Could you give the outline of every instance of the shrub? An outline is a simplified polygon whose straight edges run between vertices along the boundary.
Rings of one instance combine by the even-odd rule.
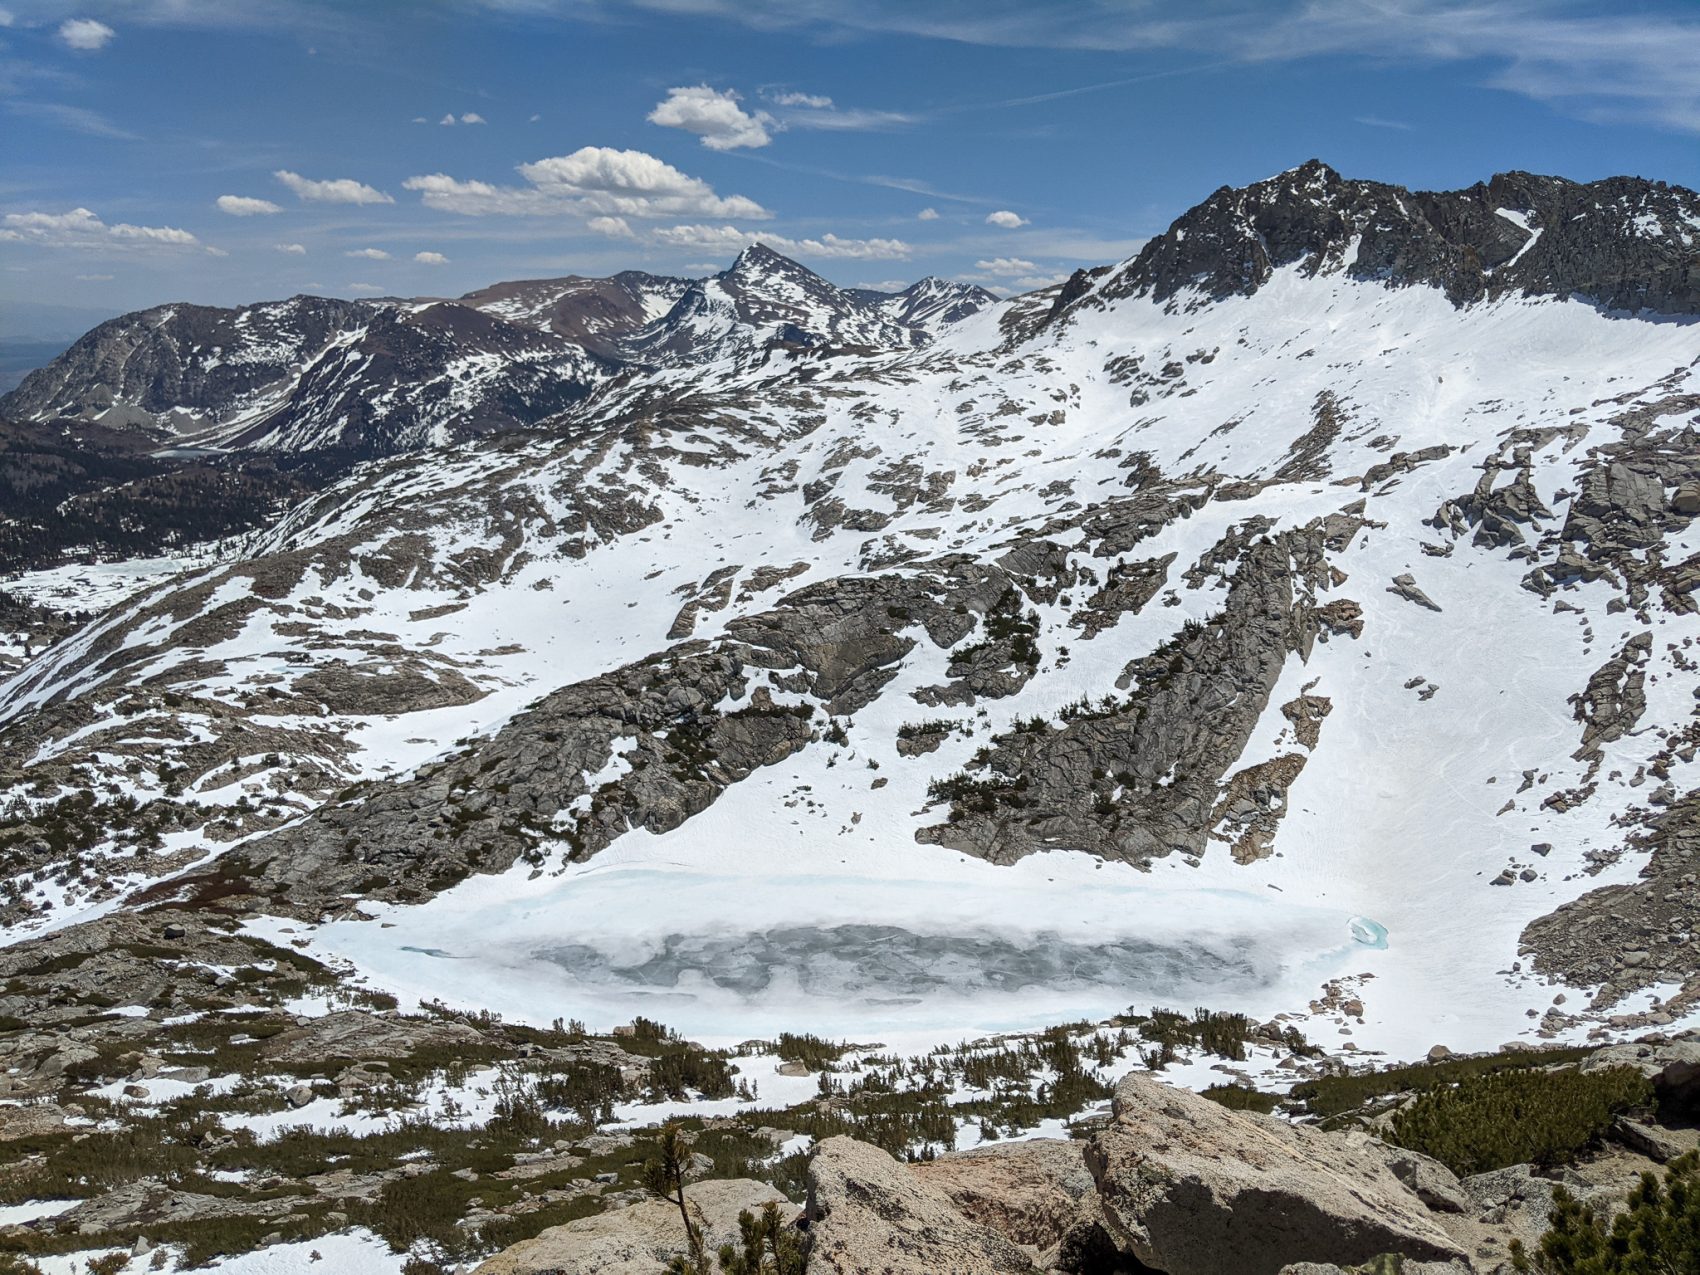
[[[1242,1111],[1251,1111],[1267,1114],[1272,1113],[1280,1101],[1278,1095],[1266,1093],[1241,1084],[1211,1085],[1201,1091],[1201,1095],[1231,1110]]]
[[[1555,1207],[1549,1217],[1551,1225],[1532,1258],[1516,1240],[1511,1244],[1514,1269],[1544,1275],[1673,1275],[1700,1270],[1700,1156],[1692,1152],[1669,1163],[1662,1186],[1652,1173],[1643,1174],[1639,1185],[1630,1192],[1625,1210],[1608,1225],[1599,1212],[1583,1206],[1561,1188],[1555,1191]]]
[[[1440,1160],[1461,1177],[1524,1162],[1546,1167],[1567,1161],[1601,1135],[1619,1112],[1653,1102],[1651,1083],[1633,1068],[1611,1068],[1593,1072],[1521,1069],[1469,1078],[1452,1087],[1427,1091],[1393,1118],[1388,1140]]]

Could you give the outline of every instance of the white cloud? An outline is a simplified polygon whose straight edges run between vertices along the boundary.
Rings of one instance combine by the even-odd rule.
[[[224,258],[230,255],[227,250],[212,245],[208,245],[203,249],[207,255],[217,258]]]
[[[287,254],[304,256],[308,253],[305,246],[299,243],[278,243],[273,246],[276,251]]]
[[[529,118],[528,122],[533,123],[540,122],[542,118],[541,114],[537,113],[533,113]]]
[[[880,238],[860,240],[843,238],[829,233],[818,238],[794,239],[774,234],[742,231],[732,226],[680,225],[655,229],[652,238],[663,244],[676,247],[703,247],[731,251],[759,242],[785,254],[840,259],[906,259],[912,252],[911,246],[901,240]]]
[[[446,113],[438,122],[440,126],[454,126],[457,122],[456,116],[452,113]]]
[[[115,37],[116,33],[111,27],[97,20],[82,18],[64,20],[58,30],[58,35],[69,47],[83,51],[99,51]]]
[[[940,215],[936,209],[931,207],[925,207],[917,215],[917,219],[921,221],[934,221],[939,219]]]
[[[196,236],[186,230],[170,227],[153,227],[119,223],[110,227],[110,234],[116,238],[172,245],[192,245],[198,242]]]
[[[112,280],[115,276],[108,273],[92,273],[88,274],[79,274],[75,276],[78,281],[103,282]],[[7,22],[0,21],[0,26],[8,25]]]
[[[449,260],[444,254],[432,251],[422,251],[416,253],[413,258],[415,262],[428,265],[438,265],[447,264]]]
[[[469,112],[461,114],[460,123],[464,125],[483,125],[488,122],[480,115],[476,113]]]
[[[589,146],[569,154],[518,166],[529,187],[500,186],[476,180],[460,180],[441,173],[407,178],[404,188],[419,192],[426,207],[463,215],[548,215],[571,213],[585,216],[650,217],[712,217],[767,218],[770,212],[743,196],[719,197],[709,185],[644,152]]]
[[[598,216],[587,221],[587,228],[595,233],[610,237],[630,239],[637,237],[625,218],[614,216]]]
[[[470,125],[483,125],[488,122],[479,114],[468,112],[457,117],[453,112],[444,114],[438,122],[440,126]],[[425,122],[422,117],[415,122]]]
[[[1354,118],[1354,122],[1364,126],[1399,131],[1414,131],[1414,126],[1406,122],[1375,116],[1360,116]]]
[[[384,293],[385,289],[378,285],[365,282],[355,282],[347,285],[347,290],[353,293],[376,294]]]
[[[288,170],[276,170],[274,177],[303,201],[365,205],[394,203],[392,197],[353,179],[312,180]]]
[[[652,123],[666,127],[678,128],[698,136],[706,147],[717,150],[764,147],[772,141],[769,129],[774,122],[766,112],[746,113],[739,104],[739,95],[730,90],[718,91],[706,85],[669,89],[667,97],[653,109],[647,118]]]
[[[986,260],[978,260],[975,264],[977,269],[996,275],[1010,276],[1024,274],[1032,274],[1040,268],[1033,262],[1018,258],[1008,257],[999,257]]]
[[[1029,291],[1037,290],[1061,284],[1067,280],[1069,276],[1066,272],[1047,275],[1034,275],[1018,277],[1013,282],[1016,287]]]
[[[178,228],[164,226],[152,227],[123,223],[108,225],[89,209],[81,207],[60,214],[35,212],[6,214],[0,221],[0,240],[28,243],[51,248],[84,248],[113,250],[132,247],[177,247],[198,245],[199,241],[192,233]]]
[[[15,18],[11,11],[5,8],[0,8],[0,28],[9,27],[13,25]]]
[[[351,258],[358,258],[377,261],[389,260],[391,256],[386,250],[369,247],[361,249],[348,251],[344,255]]]
[[[1360,0],[1221,0],[1191,6],[1094,0],[934,0],[926,4],[881,0],[846,5],[800,4],[795,0],[692,0],[688,8],[744,23],[758,31],[819,26],[832,34],[894,33],[982,45],[1166,54],[1177,70],[1186,73],[1177,51],[1197,52],[1197,72],[1212,72],[1225,63],[1254,64],[1349,56],[1392,65],[1487,62],[1487,85],[1543,102],[1572,116],[1595,122],[1633,121],[1700,134],[1700,27],[1691,4],[1586,5],[1555,0],[1412,0],[1367,4]],[[1148,74],[986,102],[984,107],[998,109],[1117,89],[1154,77]]]
[[[888,129],[913,123],[915,117],[901,112],[840,107],[831,97],[792,91],[779,92],[764,90],[762,98],[781,112],[777,122],[780,127],[822,130],[854,131]]]
[[[416,116],[412,118],[412,123],[421,125],[430,123],[426,117],[420,116]]]
[[[1011,210],[998,210],[987,215],[985,219],[986,224],[1008,229],[1013,229],[1030,223]]]
[[[281,211],[280,205],[265,199],[231,195],[221,195],[215,202],[219,210],[230,215],[241,217],[275,214]]]
[[[800,107],[818,109],[832,109],[834,105],[833,98],[797,92],[780,92],[765,95],[768,101],[781,107]]]

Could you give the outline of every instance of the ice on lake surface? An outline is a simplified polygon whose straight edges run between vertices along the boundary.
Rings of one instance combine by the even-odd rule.
[[[926,934],[893,925],[788,926],[744,934],[669,934],[659,939],[655,951],[638,961],[623,961],[587,943],[539,949],[538,956],[561,967],[573,980],[598,989],[676,989],[699,978],[724,991],[753,997],[787,982],[808,997],[855,997],[870,1005],[914,1003],[929,995],[1162,984],[1181,997],[1193,997],[1227,985],[1254,986],[1264,979],[1250,953],[1215,952],[1200,947],[1170,946],[1132,937],[1099,943],[1076,942],[1048,930],[1026,936]]]
[[[377,983],[407,1000],[432,998],[538,1023],[566,1016],[604,1027],[644,1013],[703,1040],[731,1041],[804,1030],[855,1038],[946,1040],[960,1033],[1025,1029],[1158,1004],[1187,1009],[1200,1005],[1269,1015],[1360,961],[1365,951],[1347,911],[1278,895],[1196,884],[1192,874],[1156,876],[1121,866],[1097,867],[1083,855],[1046,855],[1008,869],[931,857],[910,860],[908,873],[876,876],[803,870],[716,871],[657,861],[596,864],[558,876],[474,878],[423,906],[387,909],[372,921],[336,922],[316,931],[315,947],[351,959]]]

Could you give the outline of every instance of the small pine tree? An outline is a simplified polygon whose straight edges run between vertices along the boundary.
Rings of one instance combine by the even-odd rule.
[[[1540,1275],[1681,1275],[1700,1270],[1700,1153],[1691,1152],[1669,1163],[1662,1186],[1653,1173],[1646,1173],[1629,1195],[1625,1211],[1608,1223],[1599,1211],[1583,1205],[1561,1188],[1555,1191],[1555,1206],[1549,1216],[1550,1228],[1541,1240],[1539,1251],[1531,1256],[1518,1241],[1511,1246],[1515,1270]]]
[[[684,1189],[690,1154],[690,1143],[677,1123],[669,1122],[664,1127],[657,1142],[657,1156],[647,1161],[644,1167],[644,1184],[656,1194],[677,1205],[685,1228],[687,1256],[673,1258],[667,1267],[668,1275],[712,1275],[701,1225],[693,1216],[693,1206],[686,1200]]]
[[[718,1257],[722,1275],[803,1275],[806,1261],[806,1246],[798,1231],[784,1222],[777,1203],[768,1202],[758,1217],[747,1210],[741,1211],[738,1218],[742,1243],[742,1253],[732,1244],[722,1245]]]

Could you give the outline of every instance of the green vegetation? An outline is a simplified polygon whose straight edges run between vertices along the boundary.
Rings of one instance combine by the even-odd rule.
[[[800,1062],[811,1071],[833,1070],[835,1064],[851,1049],[847,1043],[829,1041],[809,1033],[799,1034],[782,1032],[775,1043],[774,1051],[782,1060]]]
[[[1439,1160],[1461,1177],[1520,1163],[1549,1167],[1567,1161],[1600,1137],[1621,1111],[1653,1104],[1652,1086],[1636,1069],[1619,1067],[1596,1071],[1516,1069],[1467,1078],[1452,1086],[1428,1090],[1393,1117],[1388,1140]]]
[[[1700,1155],[1690,1153],[1669,1163],[1662,1183],[1651,1173],[1645,1173],[1628,1197],[1626,1210],[1609,1222],[1598,1212],[1582,1205],[1560,1187],[1555,1193],[1555,1206],[1537,1252],[1529,1255],[1519,1241],[1512,1241],[1514,1269],[1539,1275],[1683,1275],[1700,1270]]]
[[[1304,1113],[1323,1118],[1325,1127],[1335,1118],[1369,1109],[1378,1100],[1401,1094],[1427,1090],[1510,1069],[1575,1063],[1593,1052],[1587,1047],[1549,1050],[1514,1050],[1478,1057],[1443,1060],[1359,1074],[1324,1077],[1300,1083],[1293,1088],[1290,1096],[1301,1103]]]
[[[1231,1110],[1256,1112],[1264,1114],[1271,1114],[1280,1103],[1279,1095],[1265,1093],[1245,1085],[1231,1083],[1210,1086],[1201,1091],[1201,1096],[1210,1099]]]

